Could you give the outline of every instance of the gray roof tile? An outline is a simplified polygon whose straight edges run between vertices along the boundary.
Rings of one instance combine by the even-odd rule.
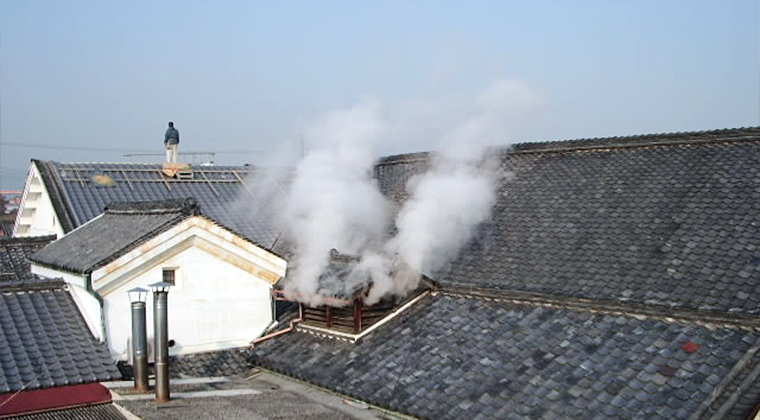
[[[105,345],[97,342],[91,334],[70,294],[65,290],[63,282],[34,276],[29,271],[28,255],[48,243],[53,237],[37,238],[10,238],[0,240],[0,258],[3,270],[14,269],[15,279],[4,278],[0,285],[0,393],[14,392],[23,389],[37,389],[72,384],[87,383],[121,378]]]
[[[33,254],[29,259],[36,263],[78,273],[87,273],[119,257],[159,233],[172,227],[191,215],[200,213],[198,207],[193,198],[179,200],[171,200],[143,203],[116,203],[107,208],[104,214]]]
[[[0,286],[17,285],[25,283],[44,281],[30,272],[28,257],[55,239],[55,235],[47,236],[23,238],[0,238]]]
[[[746,352],[733,352],[735,343],[744,342],[756,351],[760,336],[755,332],[736,327],[706,327],[623,316],[501,303],[444,294],[426,298],[356,344],[321,338],[302,332],[294,332],[257,345],[250,360],[254,363],[375,404],[425,418],[473,418],[502,411],[537,418],[545,415],[579,419],[628,417],[646,412],[648,418],[687,418],[724,381],[728,380]],[[697,352],[689,354],[682,347],[686,341],[700,342]],[[699,369],[707,365],[706,374]]]
[[[218,225],[216,220],[205,216],[205,211],[199,207],[195,199],[191,198],[146,202],[113,203],[108,205],[103,214],[28,257],[32,261],[41,265],[78,273],[88,273],[116,259],[159,234],[171,228],[191,216],[199,215]]]
[[[113,404],[101,404],[92,406],[71,408],[67,409],[43,412],[18,416],[13,418],[19,420],[127,420]]]
[[[689,133],[679,133],[517,145],[502,152],[502,169],[513,171],[516,176],[499,187],[492,218],[484,223],[456,260],[431,277],[447,285],[466,285],[597,299],[607,299],[708,310],[760,313],[757,289],[760,285],[760,163],[760,127]],[[286,256],[288,250],[272,221],[271,210],[247,185],[258,176],[251,167],[192,167],[197,173],[193,182],[160,177],[160,165],[73,163],[37,161],[59,214],[69,215],[71,229],[101,214],[107,204],[116,201],[145,201],[194,197],[207,216],[265,248]],[[408,198],[407,180],[427,170],[429,153],[380,158],[374,172],[382,193],[399,204]],[[91,181],[93,174],[110,175],[116,183],[104,188]]]
[[[241,348],[200,353],[178,356],[174,356],[170,358],[171,370],[171,374],[176,377],[199,377],[230,376],[238,374],[244,371],[248,368],[248,347]]]
[[[90,333],[70,294],[63,289],[63,284],[59,282],[48,284],[45,290],[38,283],[34,289],[25,290],[20,288],[0,287],[0,356],[0,393],[13,392],[23,389],[35,389],[116,379],[121,377],[105,345],[98,343]]]
[[[92,163],[63,163],[51,161],[34,161],[40,171],[65,231],[68,232],[101,214],[107,205],[116,202],[142,202],[194,198],[203,209],[205,214],[219,223],[267,249],[274,247],[279,235],[272,225],[271,210],[262,198],[254,195],[248,183],[257,182],[257,175],[252,167],[245,166],[233,167],[222,166],[214,167],[191,166],[195,176],[191,181],[165,177],[160,174],[162,164]],[[93,175],[104,175],[111,177],[114,181],[113,186],[101,186],[92,180]]]
[[[760,259],[760,128],[740,129],[521,145],[502,152],[502,168],[514,171],[515,177],[499,187],[493,216],[479,227],[475,236],[454,261],[432,277],[446,289],[458,286],[615,302],[625,305],[691,309],[697,313],[759,315]],[[688,418],[717,388],[738,389],[745,404],[751,401],[757,376],[738,368],[758,343],[758,332],[731,326],[710,326],[574,310],[494,302],[443,295],[424,300],[355,345],[294,332],[257,345],[253,359],[256,363],[379,405],[421,417],[442,418],[474,418],[491,415],[502,418]],[[103,188],[76,177],[82,166],[46,162],[59,188],[52,198],[70,207],[74,226],[96,216],[109,201],[137,201],[194,196],[205,207],[220,211],[210,216],[260,244],[273,244],[277,237],[266,216],[250,221],[247,212],[229,208],[243,183],[221,184],[216,192],[208,184],[144,182],[130,186],[126,179],[118,179],[115,187]],[[427,153],[381,158],[374,172],[383,193],[398,204],[409,198],[405,182],[428,169]],[[93,171],[118,171],[121,165],[93,165]],[[721,407],[736,407],[721,393],[714,402]],[[700,346],[691,354],[683,349],[687,340]]]
[[[431,278],[445,285],[473,286],[597,299],[610,299],[664,306],[759,314],[760,260],[760,164],[760,128],[743,129],[520,145],[502,153],[503,168],[513,171],[516,176],[500,185],[492,217],[482,225],[459,256]],[[382,158],[375,171],[382,193],[400,203],[407,199],[406,181],[427,169],[427,153]]]

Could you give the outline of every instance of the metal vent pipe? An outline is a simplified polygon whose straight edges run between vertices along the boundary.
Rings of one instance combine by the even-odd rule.
[[[128,291],[131,303],[132,335],[132,357],[134,380],[134,388],[139,392],[145,392],[149,391],[148,372],[147,341],[146,324],[146,304],[147,290],[138,287]]]
[[[153,290],[154,302],[154,332],[155,344],[154,348],[155,352],[155,375],[156,379],[155,392],[157,402],[165,402],[170,401],[168,339],[168,290],[171,285],[165,282],[159,282],[151,285]]]

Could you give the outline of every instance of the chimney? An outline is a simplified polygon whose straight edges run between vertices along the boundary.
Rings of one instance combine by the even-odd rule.
[[[168,327],[167,323],[168,311],[168,294],[170,283],[161,281],[150,285],[153,291],[154,301],[154,311],[155,365],[154,363],[156,380],[155,393],[157,402],[168,402],[170,399],[168,341]]]
[[[133,355],[132,359],[134,375],[134,388],[139,392],[147,392],[149,388],[148,377],[147,345],[146,322],[146,299],[148,290],[137,287],[127,291],[131,304],[132,332],[132,347]]]

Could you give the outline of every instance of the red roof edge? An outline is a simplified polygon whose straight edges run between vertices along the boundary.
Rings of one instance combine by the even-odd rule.
[[[98,383],[74,385],[67,386],[0,394],[0,417],[56,410],[81,406],[108,403],[112,401],[110,391],[104,386]]]

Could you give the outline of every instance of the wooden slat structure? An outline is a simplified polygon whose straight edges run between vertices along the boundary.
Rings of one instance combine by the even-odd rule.
[[[336,330],[342,332],[357,334],[369,327],[387,315],[393,310],[400,305],[393,304],[392,302],[383,302],[370,306],[364,305],[363,300],[357,297],[350,306],[336,307],[328,305],[324,305],[316,307],[309,307],[302,304],[302,312],[304,316],[303,324]]]

